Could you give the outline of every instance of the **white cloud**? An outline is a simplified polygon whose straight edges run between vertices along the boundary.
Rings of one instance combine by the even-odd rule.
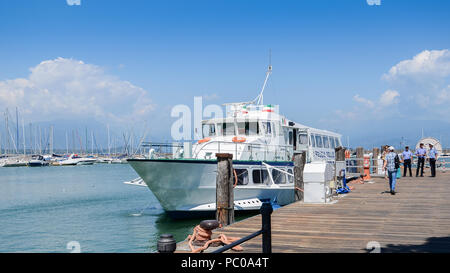
[[[72,59],[59,58],[52,60],[47,60],[30,69],[30,75],[26,78],[22,78],[0,81],[0,109],[18,107],[26,115],[33,116],[34,120],[38,119],[43,120],[54,118],[93,118],[100,121],[117,122],[126,122],[133,118],[143,118],[151,112],[155,107],[145,90],[126,81],[121,80],[114,76],[107,74],[101,67]]]
[[[398,102],[397,100],[400,95],[396,90],[386,90],[385,92],[380,95],[379,99],[375,102],[372,100],[362,97],[358,94],[353,97],[353,100],[357,102],[363,106],[369,109],[373,109],[374,111],[378,111],[383,109],[384,107],[399,103]]]
[[[397,80],[403,77],[420,79],[424,78],[437,77],[445,77],[450,75],[450,52],[447,48],[443,50],[425,50],[421,52],[415,56],[411,59],[405,60],[400,62],[391,68],[388,73],[383,75],[383,78],[389,81]]]
[[[353,99],[357,102],[363,104],[365,106],[370,107],[368,108],[373,108],[375,105],[373,101],[362,97],[361,98],[359,94],[358,94],[353,97]]]
[[[383,106],[387,106],[398,103],[397,99],[400,95],[399,92],[398,92],[394,90],[386,90],[381,96],[379,100],[380,104]]]

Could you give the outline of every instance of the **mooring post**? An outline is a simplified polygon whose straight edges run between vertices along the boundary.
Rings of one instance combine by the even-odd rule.
[[[271,232],[271,215],[273,211],[272,205],[268,202],[264,202],[262,205],[260,210],[262,218],[262,252],[265,253],[272,253]]]
[[[303,152],[295,154],[294,155],[294,181],[295,191],[294,189],[295,195],[295,201],[303,201],[304,199],[304,185],[303,174],[304,168],[306,161],[306,153],[304,150]]]
[[[373,148],[373,153],[372,151],[373,156],[372,157],[373,163],[372,167],[373,165],[373,173],[377,174],[378,172],[378,160],[379,152],[380,152],[379,148],[375,148],[377,147]]]
[[[157,249],[159,253],[173,253],[176,249],[176,242],[172,234],[162,234],[157,242]]]
[[[216,193],[216,220],[220,222],[224,226],[234,223],[234,205],[233,174],[232,159],[233,155],[226,153],[216,153],[217,161]]]
[[[357,172],[361,174],[364,174],[363,163],[364,154],[364,150],[363,147],[357,147],[356,150],[356,158],[357,158],[356,162],[357,168]]]
[[[346,149],[344,147],[340,146],[335,148],[335,177],[336,179],[342,169],[346,169],[345,157],[345,153]]]

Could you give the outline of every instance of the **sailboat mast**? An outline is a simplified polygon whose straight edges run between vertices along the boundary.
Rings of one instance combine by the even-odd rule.
[[[107,126],[107,136],[108,140],[107,138],[108,150],[108,154],[110,157],[111,152],[110,151],[110,132],[109,123]]]
[[[20,149],[19,148],[19,129],[18,114],[18,107],[16,107],[16,146],[17,144],[16,150]],[[17,153],[19,152],[17,151],[16,151]]]
[[[22,122],[23,138],[23,150],[25,156],[26,154],[26,146],[25,131],[24,120],[22,117]]]

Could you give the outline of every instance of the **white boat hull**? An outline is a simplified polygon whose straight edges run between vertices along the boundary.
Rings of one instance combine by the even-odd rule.
[[[164,210],[170,215],[177,217],[187,213],[215,211],[217,160],[176,160],[154,159],[130,159],[128,162],[140,176],[159,201]],[[276,203],[280,205],[285,205],[294,201],[294,189],[293,184],[267,186],[264,184],[259,185],[245,186],[237,186],[234,191],[235,210],[256,210],[260,208],[261,204],[261,200],[268,200]],[[249,163],[248,161],[241,164],[257,164],[256,162]],[[241,162],[237,161],[232,164],[239,164]],[[251,201],[255,201],[252,205]]]

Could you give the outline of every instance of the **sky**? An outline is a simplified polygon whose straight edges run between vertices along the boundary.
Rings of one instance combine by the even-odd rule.
[[[117,142],[123,142],[124,134],[132,133],[136,139],[148,132],[146,139],[152,141],[171,141],[171,125],[177,120],[170,115],[174,105],[184,104],[192,108],[195,96],[203,96],[203,105],[252,100],[258,94],[263,83],[271,51],[272,74],[264,94],[264,102],[280,105],[280,112],[292,120],[314,127],[336,131],[342,134],[344,145],[371,147],[387,144],[397,146],[404,143],[414,145],[423,134],[441,139],[443,146],[450,147],[450,15],[450,1],[383,0],[379,1],[355,0],[297,0],[293,1],[235,0],[220,1],[68,0],[0,0],[0,134],[4,145],[9,134],[14,135],[15,127],[11,133],[5,131],[4,113],[8,108],[10,123],[15,122],[15,108],[19,110],[19,124],[24,124],[25,136],[40,126],[43,131],[54,125],[56,146],[65,146],[65,132],[84,136],[94,132],[98,142],[105,147],[107,126]],[[367,2],[380,2],[372,6]]]

